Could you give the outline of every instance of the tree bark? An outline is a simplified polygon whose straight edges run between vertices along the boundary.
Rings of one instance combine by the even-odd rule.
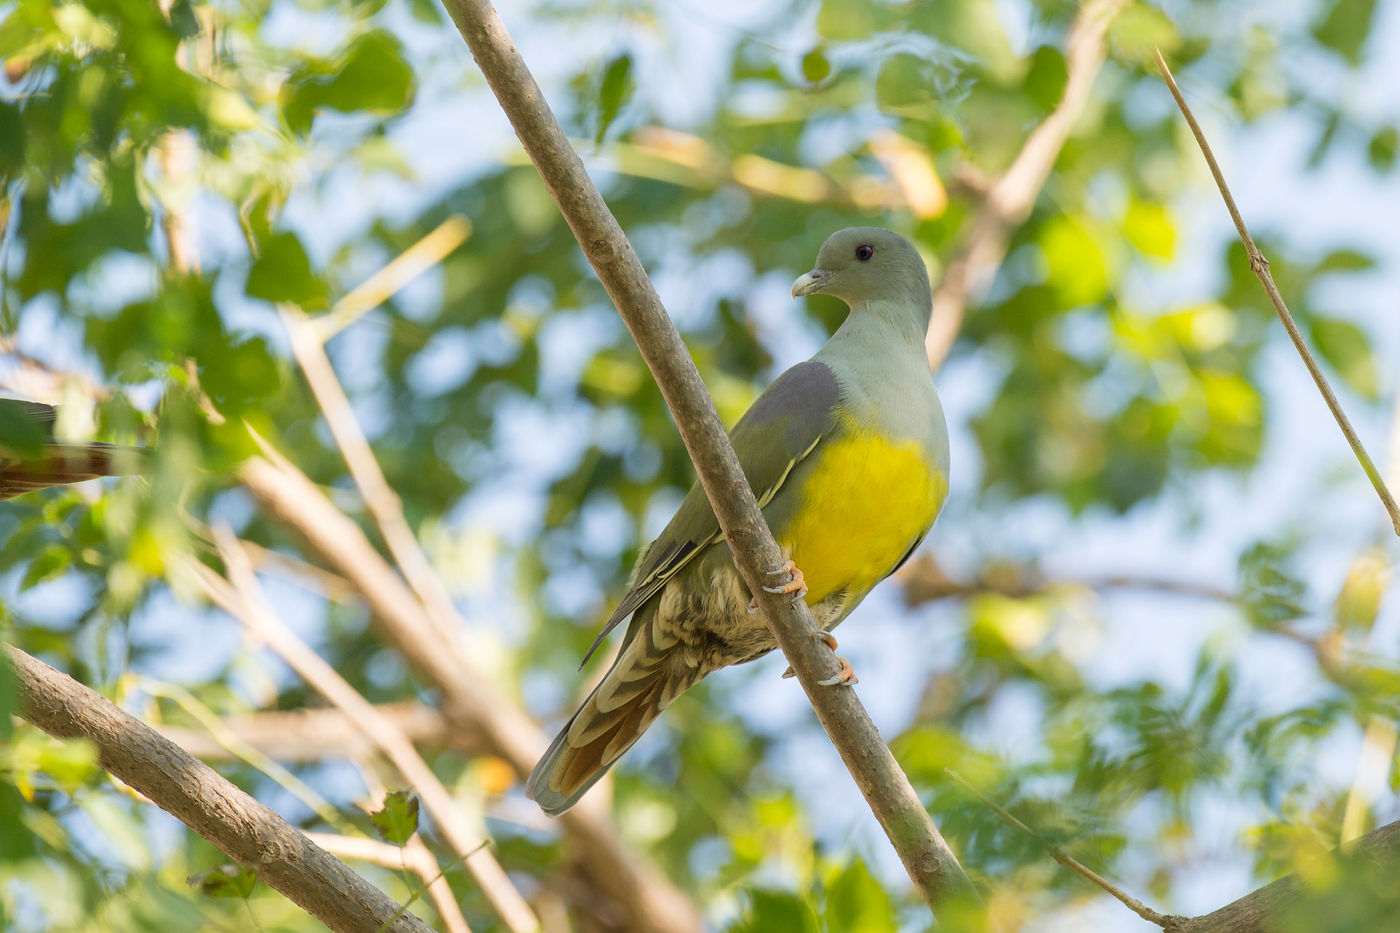
[[[373,885],[312,842],[304,834],[211,769],[91,689],[16,648],[6,645],[4,650],[17,676],[24,718],[57,738],[85,737],[97,746],[100,766],[182,821],[238,863],[257,870],[259,878],[338,933],[432,933],[431,928]]]
[[[814,637],[817,627],[805,603],[762,590],[766,572],[781,565],[784,559],[766,524],[704,384],[637,256],[567,139],[494,8],[485,0],[442,0],[544,182],[634,338],[671,411],[739,569],[766,616],[776,638],[823,725],[902,860],[910,877],[932,908],[954,892],[974,896],[972,886],[852,689],[834,689],[817,684],[836,675],[838,666],[832,651]]]
[[[1186,919],[1165,928],[1168,933],[1276,933],[1284,929],[1290,911],[1306,899],[1309,893],[1307,883],[1295,872],[1254,891],[1235,901],[1208,914]],[[1378,828],[1350,843],[1333,856],[1343,863],[1361,863],[1384,864],[1391,874],[1400,866],[1400,820]]]

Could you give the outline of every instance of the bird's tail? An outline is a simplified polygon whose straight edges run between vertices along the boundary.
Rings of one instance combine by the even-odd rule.
[[[652,618],[644,619],[611,668],[552,743],[526,782],[526,795],[537,802],[544,811],[554,816],[570,808],[623,754],[674,699],[700,679],[707,671],[686,666],[671,649],[675,640],[658,635]]]
[[[80,482],[100,477],[140,472],[146,464],[146,452],[141,449],[98,443],[69,445],[47,445],[36,455],[13,460],[0,454],[0,501],[46,487]]]
[[[0,501],[45,487],[79,482],[100,477],[138,472],[145,468],[147,453],[141,449],[99,443],[77,444],[57,444],[52,442],[52,426],[55,420],[55,409],[45,404],[12,399],[0,399]]]

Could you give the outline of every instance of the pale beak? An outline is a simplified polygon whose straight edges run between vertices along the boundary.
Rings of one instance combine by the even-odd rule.
[[[791,294],[795,298],[804,296],[823,291],[832,275],[830,271],[817,268],[804,274],[794,281]]]

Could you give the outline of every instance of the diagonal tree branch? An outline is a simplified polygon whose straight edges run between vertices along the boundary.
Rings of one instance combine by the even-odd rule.
[[[447,843],[464,862],[507,928],[518,933],[537,930],[539,923],[490,850],[482,847],[475,831],[449,793],[409,741],[326,661],[314,652],[285,625],[266,598],[237,539],[227,529],[216,527],[213,533],[228,574],[227,581],[202,564],[191,560],[189,568],[212,601],[243,623],[249,633],[266,644],[319,693],[347,714],[389,759],[420,796]]]
[[[1187,919],[1165,928],[1169,933],[1276,933],[1280,930],[1294,928],[1285,924],[1298,905],[1306,900],[1312,886],[1303,872],[1293,872],[1211,913]],[[1400,865],[1400,820],[1374,830],[1329,856],[1347,865],[1368,864],[1379,866],[1392,877]],[[1316,879],[1337,878],[1336,874],[1328,872],[1313,873]]]
[[[314,324],[299,309],[282,305],[280,311],[289,336],[291,348],[311,388],[333,437],[369,510],[373,516],[398,567],[418,597],[443,641],[453,645],[460,636],[463,623],[446,589],[417,540],[404,515],[401,501],[384,476],[332,366]]]
[[[18,678],[23,717],[57,738],[85,738],[97,745],[99,765],[200,834],[234,860],[257,871],[260,878],[338,933],[431,933],[431,928],[410,913],[399,914],[399,905],[276,814],[211,769],[97,693],[13,646],[5,645],[5,653]]]
[[[373,750],[374,745],[342,710],[331,707],[258,712],[221,720],[217,723],[228,739],[254,749],[262,755],[284,762],[312,762],[331,757],[357,757]],[[415,700],[376,705],[377,715],[391,722],[396,730],[412,742],[476,752],[481,747],[461,730],[455,729],[438,710]],[[154,727],[163,736],[205,761],[240,760],[240,756],[217,736],[202,729],[170,725],[159,725]]]
[[[510,764],[519,776],[527,775],[548,743],[540,729],[516,704],[493,687],[490,678],[453,646],[442,644],[415,595],[377,551],[358,525],[333,505],[299,469],[265,445],[265,457],[251,459],[242,466],[240,476],[264,507],[304,536],[313,550],[362,594],[386,643],[392,644],[426,680],[441,692],[444,712],[455,729],[468,733],[472,740]],[[586,800],[560,818],[561,825],[579,851],[586,854],[581,866],[595,887],[612,899],[625,919],[625,929],[639,933],[694,933],[701,928],[699,913],[691,901],[651,864],[639,858],[621,839],[598,802]]]
[[[1396,534],[1400,537],[1400,508],[1365,448],[1303,337],[1272,277],[1268,262],[1250,236],[1204,133],[1178,87],[1160,50],[1155,50],[1155,58],[1161,74],[1192,132],[1212,174],[1247,254],[1251,269],[1260,282],[1286,331],[1364,472],[1372,484],[1390,518]]]
[[[933,301],[935,311],[925,343],[931,369],[938,370],[953,345],[973,293],[982,291],[1004,258],[1011,233],[1028,218],[1038,196],[1075,123],[1087,103],[1095,79],[1105,59],[1104,35],[1113,17],[1126,5],[1126,0],[1084,0],[1067,38],[1067,78],[1062,99],[1048,117],[1031,133],[1009,168],[990,184],[980,206],[935,289]]]
[[[448,933],[473,933],[465,919],[442,870],[428,848],[416,834],[402,847],[372,839],[327,833],[310,832],[306,834],[311,840],[339,858],[362,861],[395,870],[409,869],[420,878],[439,912]]]
[[[634,251],[563,132],[493,6],[486,0],[444,0],[444,4],[575,236],[633,336],[672,413],[740,571],[749,586],[819,718],[903,862],[911,880],[932,907],[953,894],[975,896],[972,886],[852,689],[826,689],[817,682],[835,676],[838,666],[832,651],[812,636],[818,629],[804,602],[767,593],[761,586],[766,571],[782,564],[782,555],[768,529],[705,386]]]

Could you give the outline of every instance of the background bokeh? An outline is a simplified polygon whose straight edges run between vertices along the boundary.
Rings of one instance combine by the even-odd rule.
[[[1068,851],[1165,912],[1200,914],[1397,815],[1395,707],[1400,610],[1385,598],[1398,551],[1383,512],[1256,283],[1201,159],[1148,56],[1154,43],[1168,53],[1278,282],[1364,439],[1400,486],[1400,240],[1399,4],[1362,0],[1207,2],[1088,4],[1113,13],[1090,92],[1027,215],[1007,224],[1005,253],[974,269],[959,337],[936,374],[953,437],[950,503],[911,566],[871,595],[840,632],[862,696],[1005,930],[1152,929],[1057,864],[943,776],[949,766]],[[0,504],[0,620],[5,638],[170,728],[323,704],[296,676],[205,601],[178,569],[190,556],[214,564],[203,528],[220,522],[268,550],[262,582],[286,620],[371,701],[434,700],[435,693],[370,630],[364,605],[313,574],[317,555],[241,485],[239,469],[263,435],[379,540],[290,351],[277,303],[340,315],[326,348],[391,486],[466,622],[461,639],[492,686],[552,730],[606,661],[575,667],[621,590],[638,547],[661,528],[694,476],[657,390],[450,22],[432,0],[187,2],[21,0],[0,5],[0,389],[64,405],[60,434],[157,446],[153,476],[48,492]],[[612,2],[503,3],[507,25],[659,288],[727,422],[771,379],[818,348],[845,310],[832,298],[793,302],[787,291],[830,231],[854,223],[888,225],[917,242],[937,280],[973,239],[988,192],[1064,96],[1076,3],[1048,0]],[[930,921],[779,656],[714,676],[670,709],[600,790],[622,835],[695,900],[714,929],[923,930]],[[207,897],[184,880],[223,861],[217,851],[104,776],[80,745],[64,745],[0,716],[0,923],[14,930],[241,929],[314,929],[314,923],[261,887],[244,903]],[[438,739],[421,743],[436,772],[495,839],[497,856],[555,929],[618,929],[568,882],[577,860],[496,757]],[[362,758],[330,751],[291,770],[333,809],[351,815],[374,786]],[[345,313],[347,293],[430,233],[449,244],[441,260],[364,314]],[[264,769],[226,759],[218,767],[297,824],[323,830],[327,821]],[[1394,893],[1355,884],[1329,902],[1331,929],[1393,907]],[[475,931],[499,923],[462,871],[447,873]],[[408,890],[394,870],[364,869],[402,900]]]

